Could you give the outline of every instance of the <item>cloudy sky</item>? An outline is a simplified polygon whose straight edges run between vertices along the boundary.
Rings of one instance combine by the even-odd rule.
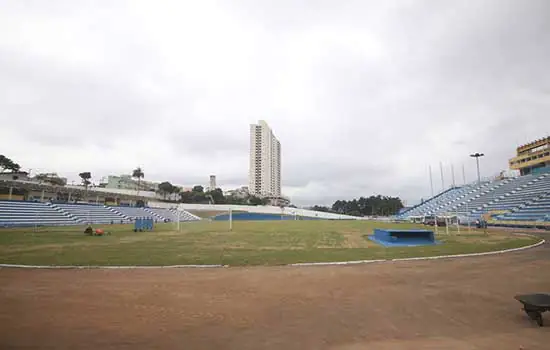
[[[335,199],[382,194],[401,196],[409,205],[429,195],[428,165],[433,167],[435,189],[440,191],[439,161],[443,162],[445,187],[451,182],[451,164],[455,164],[456,182],[461,184],[464,164],[467,182],[475,179],[475,162],[467,156],[473,152],[485,152],[481,165],[482,176],[491,176],[507,168],[507,159],[514,155],[516,146],[550,134],[550,0],[443,1],[439,0],[366,1],[277,0],[163,1],[50,1],[0,0],[0,152],[34,172],[54,171],[75,181],[81,171],[91,171],[96,181],[109,174],[128,173],[137,166],[143,167],[146,179],[188,185],[207,183],[209,174],[216,174],[221,187],[229,188],[247,184],[249,124],[264,118],[270,125],[283,146],[283,191],[298,205],[332,203]]]

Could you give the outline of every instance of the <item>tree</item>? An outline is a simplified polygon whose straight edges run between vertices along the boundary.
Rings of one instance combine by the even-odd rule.
[[[330,212],[333,211],[329,208],[325,206],[321,206],[315,205],[309,209],[322,212]]]
[[[214,203],[217,204],[224,204],[226,203],[226,199],[224,195],[222,190],[219,188],[217,188],[208,192],[207,191],[207,196],[210,196]]]
[[[176,186],[173,186],[173,189],[172,194],[173,192],[176,196],[175,195],[176,199],[179,195],[181,191],[181,188]]]
[[[133,178],[137,178],[138,184],[137,189],[137,193],[139,196],[139,192],[141,183],[141,179],[144,178],[144,173],[141,168],[142,167],[138,167],[132,171],[132,176]]]
[[[200,185],[196,185],[192,188],[192,192],[200,193],[204,193],[204,187]]]
[[[13,172],[19,172],[21,167],[19,165],[9,158],[3,155],[0,155],[0,172],[4,172],[8,171]]]
[[[393,197],[377,195],[378,196],[362,197],[358,199],[346,200],[336,200],[329,211],[342,214],[355,216],[378,215],[396,215],[403,206],[401,199],[397,197]],[[326,211],[328,208],[321,206],[315,206],[311,208],[318,211]]]
[[[193,192],[191,191],[183,191],[179,193],[180,197],[180,201],[183,203],[193,203]]]
[[[174,192],[174,186],[169,182],[166,181],[161,183],[158,186],[158,191],[162,196],[163,194],[164,199],[166,199],[166,196]]]
[[[55,173],[42,173],[35,176],[34,179],[54,185],[59,186],[65,186],[66,184],[66,180],[62,178],[61,178]]]
[[[91,172],[83,172],[79,174],[79,176],[82,180],[82,184],[85,186],[86,200],[88,197],[88,187],[91,183],[90,179],[92,178]]]
[[[255,196],[253,196],[253,195],[249,197],[248,201],[250,205],[254,205],[255,206],[264,204],[263,203],[262,198]]]

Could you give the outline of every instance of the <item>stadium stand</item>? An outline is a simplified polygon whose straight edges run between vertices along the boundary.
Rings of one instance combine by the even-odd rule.
[[[113,223],[127,223],[131,221],[129,218],[109,208],[102,205],[56,203],[51,205],[75,217],[79,222],[84,223],[106,224]]]
[[[525,221],[550,220],[549,198],[550,194],[550,173],[545,172],[492,181],[482,184],[472,184],[447,190],[402,214],[399,219],[409,219],[432,215],[448,215],[456,213],[465,220],[473,220],[481,218],[486,213],[503,211],[509,212],[495,216],[495,220],[512,221]]]
[[[22,201],[0,201],[0,227],[19,227],[43,225],[73,225],[78,224],[78,220],[67,213],[57,209],[50,205],[45,203]]]
[[[490,202],[507,194],[517,189],[533,180],[533,176],[522,176],[520,177],[494,181],[491,186],[477,195],[476,197],[464,202],[457,206],[451,209],[462,214],[467,214],[470,212],[480,212],[482,208]]]
[[[484,183],[482,184],[472,184],[460,187],[456,187],[443,192],[409,211],[404,213],[404,217],[416,217],[437,214],[445,212],[451,208],[453,204],[456,206],[457,201],[461,200],[465,201],[477,195],[480,191],[489,186],[489,183]]]
[[[118,206],[111,206],[109,208],[118,213],[128,218],[133,219],[147,217],[158,220],[162,219],[160,217],[148,211],[144,208],[140,207]]]
[[[145,210],[161,218],[165,221],[177,222],[179,214],[179,222],[188,221],[194,221],[201,220],[201,218],[188,212],[180,210],[179,213],[176,209],[158,208],[145,208]]]
[[[527,202],[518,206],[518,207],[509,212],[496,217],[497,220],[508,221],[512,220],[517,221],[550,221],[550,176],[547,176],[537,183],[540,192],[530,192],[525,194],[529,197],[523,197],[533,200],[527,200]],[[531,191],[534,190],[528,187],[527,190]]]
[[[505,195],[493,196],[493,200],[483,206],[483,208],[474,210],[472,214],[477,217],[487,212],[496,211],[513,210],[530,203],[550,191],[550,174],[545,174],[538,176],[532,176],[530,175],[522,176],[520,182],[515,182],[515,184],[519,186]]]
[[[494,186],[493,182],[486,182],[479,184],[480,183],[475,183],[464,186],[468,188],[464,193],[453,200],[440,207],[436,210],[431,213],[433,214],[439,214],[452,212],[456,213],[458,208],[462,205],[466,203],[479,196],[483,193],[490,189]],[[469,207],[467,204],[466,206],[468,209]]]
[[[458,195],[464,189],[457,187],[456,188],[452,188],[442,192],[417,206],[413,207],[408,210],[402,212],[398,215],[416,216],[420,216],[424,213],[428,212],[433,209],[436,208],[443,203]]]
[[[550,194],[547,194],[512,212],[501,215],[497,217],[498,220],[505,221],[550,221]]]

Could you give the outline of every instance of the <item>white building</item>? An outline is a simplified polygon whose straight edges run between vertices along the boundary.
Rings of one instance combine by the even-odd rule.
[[[281,197],[281,145],[265,121],[261,120],[256,124],[250,124],[250,157],[249,180],[249,192],[254,195],[265,197]]]
[[[216,179],[216,175],[210,175],[209,179],[209,186],[208,190],[212,191],[216,189],[217,187]]]
[[[104,177],[101,182],[99,186],[109,189],[119,189],[136,190],[138,186],[138,180],[133,179],[131,175],[122,175],[118,176],[108,175],[106,183]],[[158,188],[158,184],[148,181],[142,179],[139,183],[140,183],[140,190],[147,191],[156,191]]]

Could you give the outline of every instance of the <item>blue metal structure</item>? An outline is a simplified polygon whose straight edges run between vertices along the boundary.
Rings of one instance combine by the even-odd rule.
[[[154,222],[152,218],[136,218],[135,220],[134,227],[134,231],[148,231],[152,230],[154,226]]]
[[[384,229],[375,229],[373,235],[369,236],[369,239],[386,247],[399,246],[420,246],[437,244],[433,231],[427,230],[406,230]]]

